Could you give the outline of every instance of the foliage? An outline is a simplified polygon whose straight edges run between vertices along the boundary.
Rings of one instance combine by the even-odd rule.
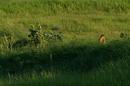
[[[40,25],[38,25],[37,27],[36,25],[36,29],[33,25],[32,28],[28,31],[30,31],[30,35],[27,37],[30,37],[31,41],[36,45],[38,44],[42,44],[44,40],[43,37],[43,30],[42,30]]]
[[[41,45],[41,44],[46,42],[46,41],[50,42],[48,41],[52,41],[52,42],[56,40],[62,40],[63,37],[62,32],[54,33],[56,32],[49,31],[45,31],[45,29],[40,25],[35,25],[37,26],[32,26],[32,28],[28,31],[30,31],[30,35],[27,37],[31,37],[30,38],[33,44],[34,43],[36,46],[37,44]]]

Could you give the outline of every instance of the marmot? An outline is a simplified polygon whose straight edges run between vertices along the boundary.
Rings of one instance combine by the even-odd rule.
[[[101,43],[105,43],[105,38],[103,33],[100,37],[99,42]]]

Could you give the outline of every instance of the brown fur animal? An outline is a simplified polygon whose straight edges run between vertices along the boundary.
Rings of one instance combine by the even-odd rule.
[[[99,42],[101,43],[105,43],[105,38],[103,33],[100,37]]]

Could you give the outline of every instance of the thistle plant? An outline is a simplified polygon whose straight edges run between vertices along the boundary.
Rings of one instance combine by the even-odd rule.
[[[6,34],[4,34],[3,41],[2,42],[4,49],[8,49],[9,47],[9,42],[8,38]]]
[[[31,27],[30,31],[29,29],[30,33],[28,36],[31,40],[32,43],[36,45],[40,44],[41,45],[44,41],[43,37],[44,39],[43,35],[43,31],[41,25],[40,24],[36,26],[31,26]]]
[[[8,51],[9,49],[9,43],[8,38],[6,34],[5,34],[1,37],[0,38],[0,53],[3,53]]]
[[[14,34],[13,32],[10,36],[8,42],[9,40],[9,47],[11,51],[13,47],[13,46],[16,41],[15,38]]]

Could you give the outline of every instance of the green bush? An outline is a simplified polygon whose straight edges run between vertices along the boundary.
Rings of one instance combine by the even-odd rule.
[[[51,31],[44,30],[47,29],[43,27],[39,24],[35,25],[37,26],[32,26],[30,30],[29,28],[30,34],[28,36],[31,40],[31,42],[36,45],[40,44],[38,45],[45,44],[47,42],[53,41],[51,42],[58,40],[62,40],[63,39],[63,35],[62,32],[54,32],[50,30]]]

